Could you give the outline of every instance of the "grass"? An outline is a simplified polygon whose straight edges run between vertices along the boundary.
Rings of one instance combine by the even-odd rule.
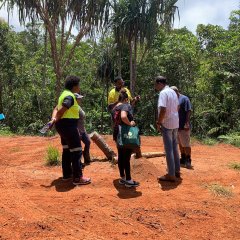
[[[206,185],[206,188],[214,194],[215,196],[226,197],[228,198],[233,196],[233,193],[231,189],[227,187],[225,187],[217,183],[211,183],[213,184]]]
[[[47,150],[46,159],[46,165],[49,166],[56,166],[60,165],[60,154],[57,148],[52,146],[48,146]]]
[[[218,138],[219,140],[229,144],[233,145],[237,147],[240,147],[240,137],[239,133],[231,133],[233,134],[223,135],[219,136]]]
[[[1,126],[0,124],[0,136],[14,136],[14,134],[10,131],[9,127],[8,127],[4,125]]]
[[[202,143],[206,145],[212,145],[210,146],[215,145],[219,142],[215,139],[211,138],[205,138],[201,140]]]
[[[235,170],[240,171],[240,163],[230,163],[229,166],[230,169],[234,169]]]

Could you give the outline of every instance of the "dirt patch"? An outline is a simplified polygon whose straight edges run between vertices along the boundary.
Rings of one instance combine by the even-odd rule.
[[[192,148],[193,170],[182,169],[182,180],[175,183],[165,183],[160,185],[156,180],[157,176],[164,174],[166,170],[165,158],[143,159],[132,159],[132,176],[142,184],[136,190],[128,189],[118,184],[118,167],[108,162],[95,162],[85,168],[84,173],[92,178],[92,185],[74,187],[71,182],[63,182],[61,178],[61,167],[45,167],[44,160],[47,146],[52,145],[61,150],[59,137],[46,138],[42,137],[0,137],[0,144],[0,193],[0,239],[82,239],[86,240],[103,239],[143,239],[221,239],[240,239],[240,204],[240,172],[229,168],[229,164],[233,162],[239,162],[240,149],[224,144],[213,146],[205,146],[195,142]],[[142,137],[142,152],[148,152],[163,151],[162,139],[158,137]],[[226,198],[214,195],[205,185],[218,184],[232,190],[232,197]],[[94,143],[90,153],[95,156],[104,156]],[[110,136],[103,137],[116,152],[115,146]]]

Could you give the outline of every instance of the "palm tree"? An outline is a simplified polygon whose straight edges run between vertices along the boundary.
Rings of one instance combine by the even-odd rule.
[[[177,9],[176,4],[177,0],[121,0],[117,2],[115,0],[113,6],[114,14],[111,20],[115,37],[115,40],[117,44],[118,56],[118,70],[121,75],[121,53],[122,45],[127,42],[129,49],[129,53],[130,85],[130,89],[133,94],[135,91],[137,68],[138,45],[139,46],[146,51],[151,44],[155,36],[159,26],[164,26],[170,28],[174,20],[174,15]]]
[[[61,85],[61,81],[73,56],[75,49],[79,44],[82,38],[88,34],[94,35],[94,33],[108,21],[110,5],[108,0],[64,0],[3,0],[4,4],[7,5],[7,9],[12,9],[17,6],[20,22],[24,24],[28,20],[42,21],[47,29],[51,47],[51,55],[53,62],[54,70],[56,77],[56,96],[60,95]],[[71,41],[71,49],[66,48],[68,43],[74,28],[79,29],[73,41]]]

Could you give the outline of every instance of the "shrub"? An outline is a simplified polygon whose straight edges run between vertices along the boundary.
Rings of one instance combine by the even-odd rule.
[[[226,135],[222,135],[218,137],[219,140],[229,144],[231,144],[237,147],[240,147],[240,137],[239,133],[231,133],[233,134]]]
[[[49,166],[55,166],[60,165],[60,156],[59,152],[57,148],[52,146],[49,146],[47,149],[46,161],[46,165]]]

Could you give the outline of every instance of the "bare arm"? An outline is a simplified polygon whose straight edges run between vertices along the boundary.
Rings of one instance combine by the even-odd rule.
[[[186,121],[184,127],[185,130],[188,130],[190,127],[190,122],[191,110],[189,110],[188,112],[187,110],[186,117]]]
[[[121,111],[121,119],[126,125],[131,126],[135,126],[135,122],[133,121],[130,122],[127,116],[127,112],[125,111]]]
[[[130,104],[134,107],[136,103],[140,100],[140,95],[139,95],[135,97],[131,100]]]
[[[158,118],[157,125],[157,129],[160,130],[160,127],[162,123],[166,113],[166,107],[160,107],[160,112]]]
[[[63,106],[62,105],[58,111],[58,107],[56,106],[53,111],[52,114],[52,118],[51,122],[54,123],[61,119],[61,118],[66,110],[67,110],[67,108]]]

